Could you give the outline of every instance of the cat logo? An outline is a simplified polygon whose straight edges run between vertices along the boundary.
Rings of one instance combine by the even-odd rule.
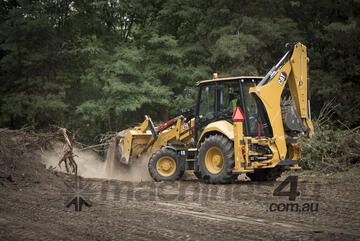
[[[278,83],[282,86],[287,78],[287,76],[286,72],[281,72],[280,76],[278,80]]]

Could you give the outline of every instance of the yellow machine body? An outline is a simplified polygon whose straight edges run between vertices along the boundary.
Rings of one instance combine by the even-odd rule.
[[[145,120],[141,125],[130,130],[124,136],[117,138],[117,145],[118,150],[117,159],[124,164],[128,164],[143,155],[150,157],[166,147],[172,149],[180,156],[182,152],[193,153],[192,157],[179,158],[185,162],[194,162],[187,169],[199,172],[197,159],[201,155],[201,147],[206,139],[212,136],[221,136],[227,143],[231,142],[233,146],[233,153],[234,165],[232,170],[233,174],[246,173],[252,173],[257,170],[274,168],[280,165],[286,169],[299,169],[298,161],[300,157],[299,145],[297,141],[301,136],[310,137],[315,132],[311,121],[310,110],[309,87],[307,66],[308,60],[306,47],[300,43],[295,43],[279,63],[264,77],[251,77],[245,76],[226,78],[217,78],[196,82],[198,87],[234,80],[256,80],[257,85],[249,88],[248,93],[257,104],[257,109],[262,111],[267,128],[271,135],[265,136],[248,136],[244,135],[244,123],[222,119],[211,122],[202,127],[197,129],[196,116],[189,119],[182,116],[176,118],[161,126],[155,127],[150,118],[146,116]],[[298,116],[299,135],[293,134],[285,124],[283,119],[290,118],[289,126],[298,119],[291,117],[287,117],[282,113],[281,98],[286,84],[288,84],[294,105],[293,115]],[[209,175],[217,176],[217,170],[225,166],[227,158],[225,154],[219,154],[220,147],[209,147],[207,154],[203,155],[209,168]],[[168,158],[160,157],[164,153],[159,153],[159,159],[166,170],[170,170],[166,176],[176,175],[174,166],[177,158],[173,156]],[[158,162],[153,168],[161,168]],[[256,151],[262,148],[268,152]],[[215,178],[212,183],[217,183]],[[162,180],[160,177],[155,180]],[[205,177],[207,175],[199,175]]]

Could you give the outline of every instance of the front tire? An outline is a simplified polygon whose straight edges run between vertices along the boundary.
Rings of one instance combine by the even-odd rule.
[[[234,179],[234,175],[232,171],[235,165],[234,154],[234,149],[233,144],[230,140],[223,136],[219,135],[215,135],[207,138],[205,140],[201,145],[199,151],[199,170],[201,177],[206,183],[215,184],[220,184],[231,183]]]
[[[151,176],[155,181],[175,181],[180,179],[184,174],[185,169],[185,165],[184,161],[180,160],[174,150],[166,149],[161,149],[153,154],[149,161],[148,165],[148,169]]]

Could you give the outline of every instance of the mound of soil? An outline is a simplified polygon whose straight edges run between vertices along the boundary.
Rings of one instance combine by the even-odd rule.
[[[51,175],[51,172],[45,168],[41,161],[41,153],[47,150],[51,149],[53,141],[55,140],[55,135],[48,133],[37,133],[31,129],[27,128],[18,130],[0,129],[0,185],[6,185],[10,183],[16,184],[27,183],[39,183],[47,175]]]

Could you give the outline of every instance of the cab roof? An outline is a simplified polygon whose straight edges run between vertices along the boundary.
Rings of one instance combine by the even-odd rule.
[[[240,76],[236,77],[230,77],[222,78],[218,78],[207,80],[203,80],[196,82],[196,86],[198,86],[207,83],[216,82],[232,80],[242,79],[246,80],[253,79],[260,80],[264,78],[263,76]]]

